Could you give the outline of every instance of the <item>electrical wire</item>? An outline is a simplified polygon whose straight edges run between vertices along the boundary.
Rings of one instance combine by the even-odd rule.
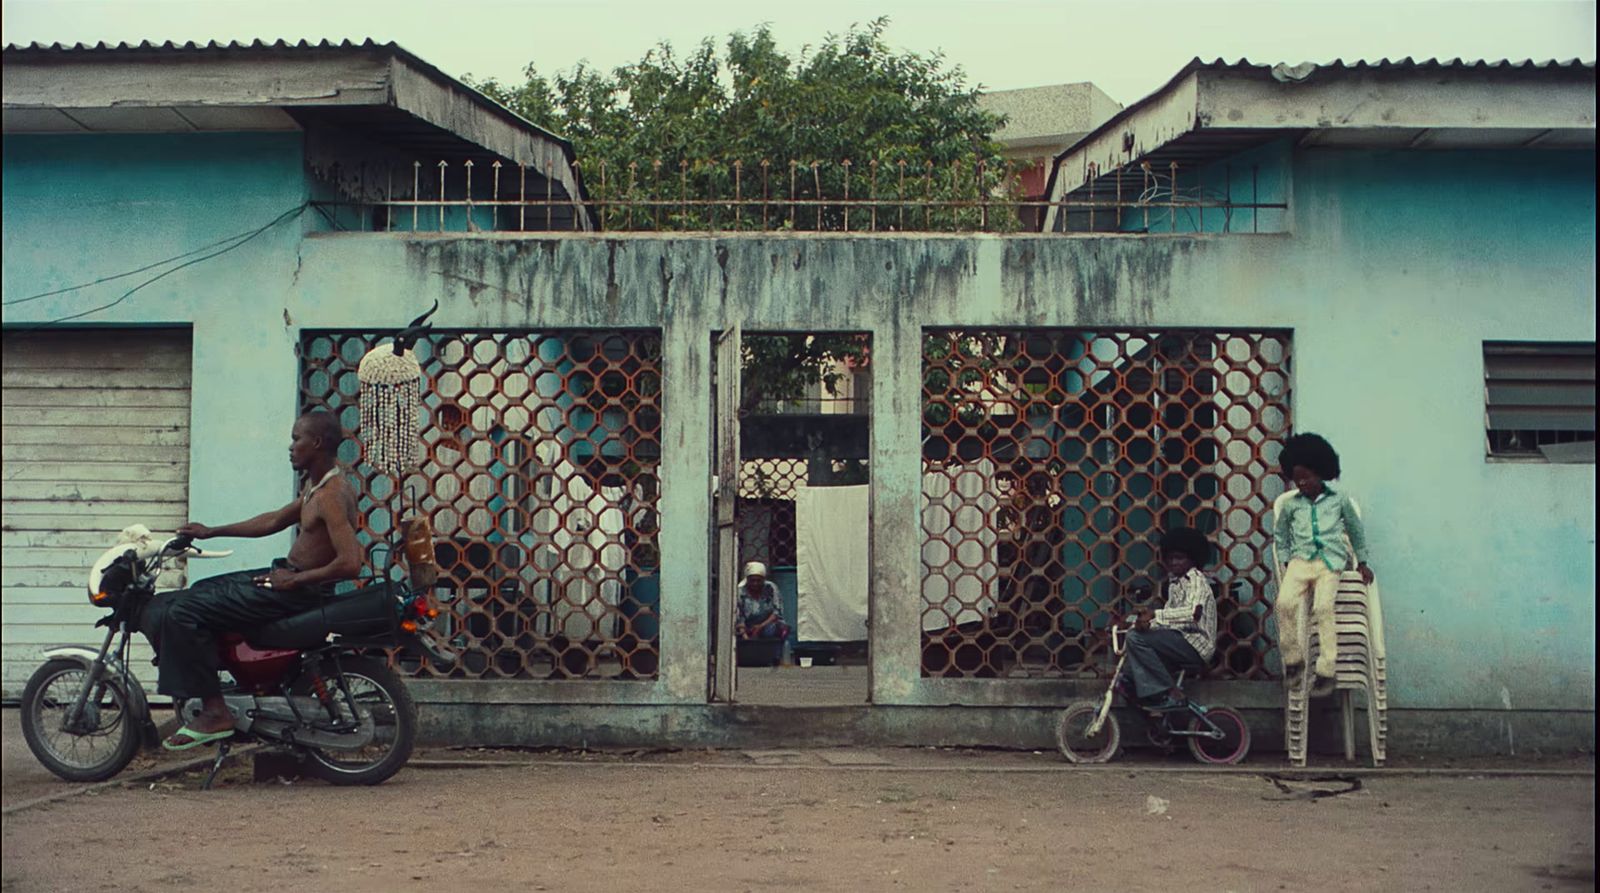
[[[142,267],[108,276],[90,282],[57,289],[26,297],[0,302],[4,306],[13,306],[106,283],[147,271],[233,241],[252,235],[252,230],[227,237],[181,254],[148,264]]]
[[[219,250],[194,258],[160,273],[134,286],[114,300],[100,306],[40,323],[14,327],[14,331],[34,330],[82,318],[117,306],[143,288],[178,271],[222,255],[240,247],[278,225],[304,213],[311,205],[307,202],[285,212],[258,228],[214,242],[195,250],[134,270],[101,279],[93,282],[6,302],[7,306],[67,292],[133,275],[220,245],[227,245]]]

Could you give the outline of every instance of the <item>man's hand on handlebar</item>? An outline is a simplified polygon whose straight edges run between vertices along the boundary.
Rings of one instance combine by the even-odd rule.
[[[1148,630],[1154,618],[1153,612],[1148,609],[1141,609],[1136,616],[1134,623],[1134,628],[1141,631]]]
[[[177,535],[189,537],[196,540],[210,538],[213,534],[212,529],[206,525],[195,522],[187,522],[176,530]]]

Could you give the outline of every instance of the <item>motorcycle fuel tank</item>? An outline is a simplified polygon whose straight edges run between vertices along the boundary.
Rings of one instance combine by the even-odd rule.
[[[298,665],[301,653],[297,650],[271,649],[256,648],[237,635],[224,636],[220,644],[222,665],[242,687],[257,690],[274,690]]]

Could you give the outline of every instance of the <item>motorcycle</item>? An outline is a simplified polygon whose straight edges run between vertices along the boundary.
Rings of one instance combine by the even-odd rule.
[[[389,779],[408,762],[417,734],[417,709],[402,679],[388,666],[385,651],[400,645],[415,646],[444,664],[450,659],[421,634],[437,612],[423,593],[404,584],[374,579],[352,593],[327,599],[322,606],[248,631],[219,637],[219,661],[226,673],[222,693],[235,724],[235,735],[222,741],[203,787],[209,788],[233,744],[250,740],[283,746],[302,755],[308,773],[337,785],[374,785]],[[159,740],[146,692],[128,670],[129,645],[146,609],[155,599],[157,578],[180,559],[224,557],[232,552],[209,552],[195,547],[188,536],[160,539],[135,525],[93,564],[88,579],[89,602],[110,612],[95,624],[107,629],[101,647],[70,646],[51,649],[25,686],[21,707],[22,732],[32,753],[51,773],[71,782],[95,782],[111,778],[125,768],[142,746],[155,746]],[[180,724],[189,722],[201,708],[197,699],[173,704]]]

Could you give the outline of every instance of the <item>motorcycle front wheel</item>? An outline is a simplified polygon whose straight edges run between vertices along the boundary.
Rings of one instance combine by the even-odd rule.
[[[343,684],[330,671],[324,677],[325,683],[343,718],[347,718],[350,707],[345,694],[346,689],[357,707],[355,719],[364,723],[370,717],[373,727],[373,739],[367,746],[353,750],[305,748],[309,773],[334,785],[376,785],[390,778],[406,764],[414,747],[417,729],[417,716],[414,702],[400,677],[382,661],[373,658],[345,656],[339,660]],[[309,680],[302,680],[301,690],[309,689]],[[332,661],[323,663],[324,670],[331,671]]]
[[[88,670],[75,660],[55,659],[46,662],[28,679],[21,702],[21,725],[26,744],[41,764],[58,777],[71,782],[99,782],[113,777],[128,765],[139,749],[141,717],[129,706],[129,698],[117,679],[102,677],[84,705],[84,715],[76,727],[70,731],[63,726],[88,677]]]

